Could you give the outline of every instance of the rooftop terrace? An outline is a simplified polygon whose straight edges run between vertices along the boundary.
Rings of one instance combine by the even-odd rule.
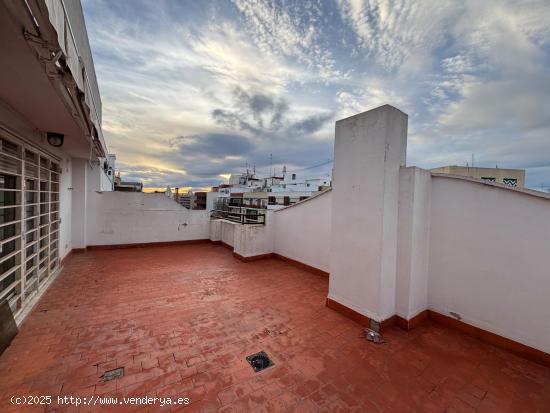
[[[550,315],[548,256],[550,249],[550,198],[537,192],[476,179],[431,173],[407,163],[408,114],[387,104],[335,122],[332,190],[278,211],[233,211],[211,217],[212,201],[207,210],[187,209],[165,195],[113,191],[101,129],[101,108],[80,2],[30,0],[22,2],[0,1],[0,32],[3,48],[0,81],[0,352],[9,344],[0,357],[0,411],[169,411],[175,406],[117,404],[103,407],[97,396],[187,397],[191,404],[176,406],[186,411],[466,412],[547,411],[550,404]],[[276,365],[256,374],[247,363],[246,356],[265,350]],[[13,405],[11,396],[51,396],[52,405]],[[58,406],[57,395],[92,398],[96,405]],[[365,326],[381,330],[385,343],[376,345],[361,337]],[[122,368],[124,374],[109,381],[104,378]],[[49,141],[47,132],[55,132],[56,140]],[[14,318],[20,329],[15,338]]]
[[[363,327],[325,306],[329,280],[275,258],[245,263],[234,258],[231,251],[220,245],[202,244],[90,251],[69,256],[61,272],[24,322],[19,333],[0,359],[0,396],[17,395],[130,396],[189,397],[191,404],[167,411],[214,411],[387,412],[410,411],[435,412],[543,412],[550,404],[550,370],[504,351],[428,321],[409,333],[393,326],[384,333],[385,344],[376,345],[361,338]],[[54,402],[49,411],[161,411],[160,406],[87,407],[59,409]],[[245,356],[264,350],[276,365],[256,374],[245,360]],[[124,377],[104,382],[100,375],[117,367],[125,367]],[[0,405],[21,411],[3,398]],[[44,411],[38,407],[27,411]]]

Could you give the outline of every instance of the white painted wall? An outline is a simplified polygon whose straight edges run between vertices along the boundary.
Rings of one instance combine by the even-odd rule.
[[[71,236],[73,248],[85,248],[87,245],[86,231],[87,227],[86,216],[88,208],[88,191],[87,187],[88,183],[88,160],[80,158],[72,158],[71,162],[72,166],[71,191]]]
[[[213,210],[215,206],[215,202],[219,193],[220,192],[207,192],[206,197],[206,209],[207,211],[211,211]]]
[[[331,223],[332,191],[327,191],[292,206],[272,212],[270,218],[274,217],[274,245],[273,252],[319,269],[329,272],[330,260],[330,243]]]
[[[112,178],[107,175],[107,173],[101,167],[99,172],[100,178],[100,190],[105,192],[114,190],[114,183]]]
[[[221,241],[227,245],[232,246],[234,246],[234,237],[235,227],[240,224],[222,220],[221,222],[220,220],[221,230]]]
[[[397,263],[396,300],[396,314],[408,320],[412,318],[428,308],[429,241],[431,190],[431,172],[415,167],[402,167],[400,171],[399,192]]]
[[[386,105],[336,122],[334,157],[331,246],[329,297],[355,311],[377,321],[385,320],[395,314],[395,295],[397,248],[397,233],[399,178],[400,167],[405,165],[407,131],[407,115],[392,106]]]
[[[222,233],[222,220],[210,220],[209,227],[209,239],[212,241],[221,241]]]
[[[434,176],[432,188],[429,276],[429,308],[448,316],[451,311],[460,314],[464,322],[550,353],[550,199],[530,195],[509,189],[505,189],[461,179]]]
[[[273,218],[274,212],[270,211],[266,211],[266,225],[256,224],[236,225],[234,228],[234,251],[238,254],[244,257],[249,257],[272,253],[274,250],[274,228],[276,224]]]
[[[62,259],[71,251],[72,247],[72,165],[71,158],[67,157],[59,162],[61,170],[59,188],[60,206],[59,204],[61,221],[60,225],[59,248],[59,258]]]
[[[20,144],[31,145],[32,149],[37,149],[49,155],[58,162],[61,169],[59,188],[59,214],[61,221],[59,235],[59,258],[63,259],[72,248],[72,169],[71,158],[64,150],[64,148],[56,148],[48,144],[40,132],[31,122],[16,111],[5,102],[0,99],[0,133],[8,139]]]
[[[109,245],[162,242],[205,239],[209,239],[209,215],[207,211],[201,210],[188,210],[163,194],[156,194],[121,192],[109,192],[99,193],[94,191],[88,193],[87,226],[87,245]]]

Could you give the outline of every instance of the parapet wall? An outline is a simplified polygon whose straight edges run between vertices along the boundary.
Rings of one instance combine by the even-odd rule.
[[[273,254],[301,263],[325,273],[329,273],[330,259],[330,238],[332,194],[329,190],[288,207],[274,211],[266,211],[266,225],[244,225],[222,220],[213,220],[210,225],[210,240],[215,241],[222,241],[225,245],[233,247],[234,252],[240,257],[247,259],[262,257]]]
[[[548,293],[550,286],[548,253],[550,249],[550,199],[531,191],[520,191],[458,177],[443,177],[415,167],[403,167],[400,171],[395,314],[408,321],[428,310],[448,316],[460,317],[463,322],[545,352],[550,352],[550,327],[548,323]],[[328,191],[313,198],[269,214],[266,226],[258,225],[247,226],[226,222],[222,224],[223,230],[218,230],[218,239],[233,247],[236,253],[246,259],[273,253],[330,273],[331,251],[330,247],[331,215],[333,191]]]
[[[400,168],[399,223],[395,303],[396,315],[408,320],[427,310],[460,318],[463,322],[550,354],[550,326],[548,322],[548,293],[550,286],[548,253],[550,249],[550,198],[530,191],[519,191],[462,178],[434,175],[418,168]],[[243,225],[222,221],[210,221],[207,211],[187,210],[161,194],[126,193],[116,192],[89,194],[87,237],[89,246],[201,240],[221,241],[234,248],[236,254],[247,259],[276,254],[330,273],[331,251],[330,244],[332,203],[333,191],[327,191],[315,197],[281,210],[267,213],[266,225]]]
[[[550,354],[550,257],[550,200],[543,194],[536,196],[534,192],[509,189],[468,179],[434,175],[432,179],[432,200],[431,205],[428,307],[442,314],[456,313],[464,322],[546,352]]]
[[[268,213],[265,225],[242,225],[224,221],[210,221],[207,211],[189,211],[161,195],[89,192],[87,236],[88,245],[107,245],[209,239],[222,242],[232,247],[238,258],[248,260],[278,255],[330,274],[327,305],[367,325],[383,326],[396,321],[408,328],[428,315],[479,333],[475,328],[498,335],[492,342],[525,345],[517,352],[534,354],[533,359],[549,361],[550,337],[550,305],[548,299],[550,288],[550,197],[533,191],[513,189],[468,178],[438,175],[419,168],[405,166],[407,115],[388,105],[337,122],[333,189],[284,209]]]
[[[209,215],[207,211],[201,210],[188,210],[163,194],[155,194],[124,192],[92,192],[88,194],[89,200],[87,215],[87,246],[104,245],[120,245],[146,243],[203,240],[209,239]]]
[[[331,223],[332,191],[329,190],[289,207],[278,210],[274,213],[274,252],[280,255],[326,272],[330,272],[330,239]]]

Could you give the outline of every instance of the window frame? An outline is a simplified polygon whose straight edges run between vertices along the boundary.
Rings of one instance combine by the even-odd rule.
[[[7,300],[13,313],[16,317],[43,287],[60,266],[59,251],[60,229],[60,186],[61,174],[60,159],[0,129],[0,173],[4,179],[9,176],[15,178],[14,188],[0,188],[0,194],[11,192],[16,194],[14,204],[2,205],[5,196],[0,196],[0,210],[14,209],[14,220],[7,222],[0,222],[0,264],[12,260],[8,268],[1,268],[0,281],[8,279],[15,273],[14,281],[0,290],[0,301]],[[15,169],[10,171],[3,167],[9,163],[2,163],[7,158],[14,161]],[[15,229],[13,234],[6,235],[1,229],[13,225]],[[15,247],[7,254],[2,254],[3,246],[10,244]]]

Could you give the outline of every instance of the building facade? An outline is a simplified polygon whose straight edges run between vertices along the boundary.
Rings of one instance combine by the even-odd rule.
[[[2,41],[2,57],[0,61],[0,302],[6,302],[17,317],[44,289],[60,267],[61,260],[72,250],[85,247],[89,200],[93,194],[113,191],[115,156],[108,154],[102,132],[102,107],[80,2],[45,1],[0,1],[0,37]]]
[[[207,192],[203,191],[188,191],[188,194],[177,194],[179,193],[174,194],[176,201],[186,208],[196,210],[205,210],[207,206]]]
[[[475,167],[450,165],[431,169],[431,172],[436,173],[464,176],[480,179],[489,182],[495,182],[515,187],[519,187],[523,188],[525,184],[525,170],[521,169],[509,169],[493,168]]]
[[[331,179],[327,176],[315,178],[300,178],[297,173],[287,173],[284,166],[281,176],[272,176],[265,178],[260,178],[249,171],[242,174],[232,174],[228,184],[223,184],[212,188],[213,197],[219,200],[206,203],[211,206],[215,202],[235,207],[277,209],[294,204],[331,187]]]

